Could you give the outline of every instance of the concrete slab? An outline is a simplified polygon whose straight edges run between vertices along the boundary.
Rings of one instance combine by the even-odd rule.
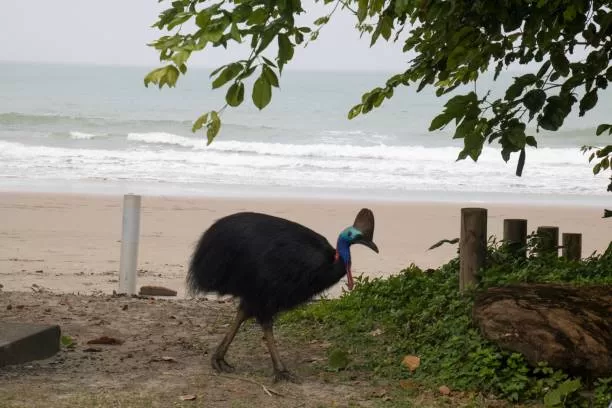
[[[13,364],[18,364],[50,357],[59,351],[61,334],[60,327],[56,325],[43,325],[23,323],[4,322],[0,321],[0,367]]]

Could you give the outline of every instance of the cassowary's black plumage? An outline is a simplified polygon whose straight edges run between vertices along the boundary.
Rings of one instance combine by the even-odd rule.
[[[199,292],[216,292],[223,295],[228,294],[240,298],[240,306],[234,323],[212,357],[212,364],[215,369],[223,371],[234,371],[224,358],[228,348],[243,320],[253,317],[262,325],[266,341],[271,354],[277,378],[296,380],[285,368],[281,361],[273,339],[272,324],[275,314],[303,303],[338,282],[347,272],[350,267],[350,252],[346,261],[323,236],[299,224],[280,218],[264,214],[246,212],[230,215],[217,221],[203,234],[192,256],[187,278],[188,288],[193,295]],[[347,244],[362,243],[377,251],[372,240],[374,221],[371,211],[364,209],[359,214],[351,231],[346,234],[352,241]]]
[[[306,301],[318,293],[338,282],[346,272],[345,268],[341,260],[335,260],[335,250],[323,236],[299,224],[283,219],[264,214],[252,213],[237,213],[221,219],[211,226],[202,237],[194,253],[189,270],[188,285],[191,293],[211,291],[233,295],[240,298],[244,310],[249,317],[255,317],[260,323],[272,320],[276,313],[289,309]]]

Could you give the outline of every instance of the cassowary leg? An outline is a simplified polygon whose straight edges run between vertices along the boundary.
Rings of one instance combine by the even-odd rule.
[[[229,347],[241,325],[247,318],[246,313],[240,308],[239,308],[233,323],[214,353],[211,358],[212,368],[219,372],[225,372],[230,373],[234,371],[234,367],[225,361],[225,355]]]
[[[300,383],[299,379],[293,374],[287,370],[280,357],[273,334],[273,326],[272,322],[261,323],[265,341],[272,359],[274,370],[274,382],[283,381],[289,381],[295,383]]]

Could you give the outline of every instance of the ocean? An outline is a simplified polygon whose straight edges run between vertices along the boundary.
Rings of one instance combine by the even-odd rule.
[[[371,114],[348,121],[347,113],[365,91],[384,83],[388,73],[362,72],[312,72],[286,71],[281,78],[281,90],[275,90],[271,105],[261,112],[252,106],[249,93],[244,107],[224,111],[221,131],[215,142],[207,147],[204,132],[191,133],[191,124],[201,113],[223,106],[225,90],[211,91],[207,69],[193,69],[172,89],[144,88],[143,78],[152,67],[125,67],[0,63],[0,191],[25,191],[97,193],[133,193],[163,195],[268,196],[314,196],[395,200],[549,202],[601,205],[612,201],[605,189],[609,181],[604,175],[594,176],[586,156],[580,152],[580,146],[610,143],[604,136],[595,137],[596,125],[608,121],[612,105],[612,92],[600,93],[598,107],[582,118],[570,116],[561,132],[539,133],[537,149],[529,148],[523,177],[515,177],[516,157],[505,163],[496,144],[487,145],[477,164],[469,160],[455,162],[462,142],[452,139],[452,129],[429,133],[429,122],[442,108],[445,100],[425,91],[417,94],[412,88],[399,89],[393,99]],[[478,89],[504,89],[511,79],[509,75],[500,84],[484,79],[478,83]]]

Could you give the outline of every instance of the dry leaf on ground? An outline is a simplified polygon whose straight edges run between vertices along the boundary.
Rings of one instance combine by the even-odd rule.
[[[402,364],[406,367],[412,372],[416,370],[420,365],[420,359],[418,356],[408,355],[410,356],[405,356],[402,361]]]

